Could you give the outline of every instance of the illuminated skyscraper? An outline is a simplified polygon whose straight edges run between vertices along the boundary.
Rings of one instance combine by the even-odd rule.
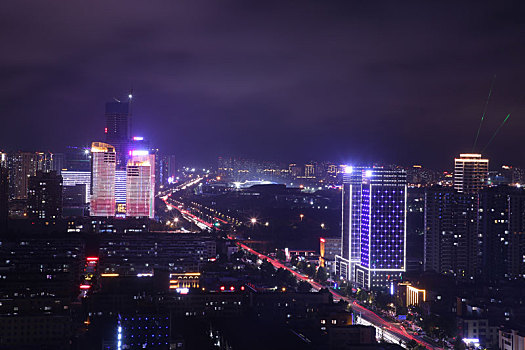
[[[128,162],[127,169],[126,198],[126,216],[131,217],[145,217],[154,218],[155,171],[155,155],[151,154],[145,150],[132,150],[130,153],[130,158]]]
[[[350,167],[346,167],[343,177],[342,200],[342,225],[341,248],[341,256],[338,256],[336,265],[338,269],[338,274],[349,281],[355,281],[355,265],[360,262],[361,255],[360,246],[361,218],[361,200],[362,178],[363,168]]]
[[[92,156],[92,165],[91,201],[90,216],[115,216],[115,179],[116,161],[115,148],[108,144],[100,142],[93,142],[91,150]]]
[[[127,159],[129,151],[131,130],[130,102],[121,102],[117,100],[115,101],[106,103],[105,110],[106,126],[105,128],[106,142],[114,146],[116,154],[116,163],[118,169],[125,169],[127,163]]]
[[[27,199],[29,177],[36,175],[37,167],[37,158],[35,153],[25,152],[19,152],[9,156],[8,160],[9,176],[10,195],[12,199]]]
[[[394,280],[399,280],[406,269],[406,199],[407,193],[406,174],[403,170],[367,169],[363,171],[361,193],[361,216],[360,249],[360,261],[356,266],[355,283],[362,288],[369,289],[390,287]]]
[[[486,186],[488,177],[488,169],[489,159],[481,159],[481,154],[460,154],[460,158],[455,158],[454,179],[454,188],[457,192],[469,194],[479,192],[482,188]]]

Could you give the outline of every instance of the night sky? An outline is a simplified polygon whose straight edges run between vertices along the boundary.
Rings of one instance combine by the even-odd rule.
[[[104,103],[115,97],[124,97],[130,88],[134,89],[133,122],[134,134],[144,136],[163,151],[177,155],[181,162],[204,164],[214,162],[219,153],[275,160],[331,159],[340,162],[377,161],[407,165],[417,163],[433,168],[451,168],[453,156],[470,151],[494,74],[494,89],[477,151],[481,150],[508,113],[514,112],[486,152],[494,167],[503,163],[525,166],[525,17],[524,9],[508,6],[499,1],[466,4],[419,1],[402,3],[395,1],[355,3],[351,1],[203,1],[193,0],[145,1],[3,1],[0,6],[0,114],[0,148],[11,150],[42,150],[61,151],[66,145],[79,145],[103,139]]]

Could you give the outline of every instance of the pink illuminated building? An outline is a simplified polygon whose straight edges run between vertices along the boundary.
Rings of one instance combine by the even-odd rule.
[[[155,180],[155,155],[143,150],[132,150],[127,164],[126,203],[126,217],[145,217],[154,218],[154,202]]]
[[[92,158],[91,195],[90,216],[103,216],[107,217],[115,215],[115,180],[116,158],[115,148],[108,144],[100,142],[93,142],[91,148]]]

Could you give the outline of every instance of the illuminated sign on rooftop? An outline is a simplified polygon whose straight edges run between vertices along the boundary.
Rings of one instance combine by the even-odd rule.
[[[132,156],[144,156],[149,155],[149,152],[146,150],[132,150],[128,153]]]

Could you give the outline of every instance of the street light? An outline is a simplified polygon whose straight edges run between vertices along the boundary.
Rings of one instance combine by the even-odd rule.
[[[325,224],[323,223],[321,223],[321,228],[324,229],[325,228]]]
[[[300,215],[300,220],[302,221],[304,217],[304,214],[300,214],[299,217]]]
[[[250,222],[251,222],[252,225],[256,224],[257,220],[256,218],[251,218]]]

